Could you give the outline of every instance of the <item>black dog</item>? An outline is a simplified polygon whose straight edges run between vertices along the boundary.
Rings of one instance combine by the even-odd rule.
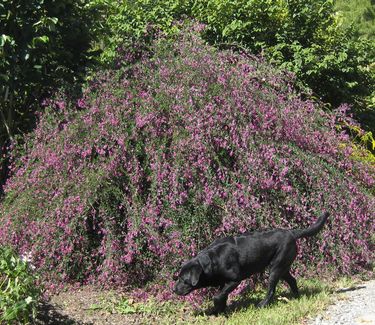
[[[257,306],[265,307],[273,297],[277,283],[281,278],[287,282],[295,296],[299,296],[296,280],[290,273],[290,267],[297,254],[296,239],[315,235],[321,230],[330,214],[324,213],[315,224],[306,229],[296,229],[292,230],[282,229],[276,229],[259,232],[251,232],[236,236],[217,239],[194,258],[185,263],[182,267],[175,285],[174,292],[179,295],[186,295],[197,289],[207,287],[220,287],[220,293],[214,297],[214,314],[220,313],[225,309],[228,296],[240,283],[244,279],[251,275],[263,271],[268,265],[270,269],[268,292],[265,298]]]

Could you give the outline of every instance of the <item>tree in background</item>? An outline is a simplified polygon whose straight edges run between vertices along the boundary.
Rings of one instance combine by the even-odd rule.
[[[352,31],[352,37],[354,42],[361,43],[363,39],[367,40],[374,43],[375,35],[375,0],[358,0],[352,1],[336,0],[336,7],[338,14],[342,19],[343,25]],[[373,126],[369,128],[374,132],[375,108],[375,94],[373,85],[375,80],[372,78],[372,86],[371,88],[372,94],[366,98],[366,103],[367,109],[362,112],[363,117],[362,120],[367,120]],[[368,67],[374,79],[375,66],[374,59],[372,56],[372,62]],[[371,134],[362,134],[355,131],[356,137],[361,136],[370,137],[373,143],[374,140]],[[375,145],[373,144],[371,150],[375,151]],[[369,143],[368,139],[366,142]]]

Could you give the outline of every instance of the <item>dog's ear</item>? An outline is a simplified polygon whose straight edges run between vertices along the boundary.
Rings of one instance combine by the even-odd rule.
[[[191,285],[194,287],[198,284],[200,276],[202,272],[203,271],[201,267],[196,266],[191,269]]]
[[[208,276],[210,276],[212,273],[212,263],[210,257],[207,255],[209,254],[202,254],[198,256],[198,261],[201,266],[204,273]]]

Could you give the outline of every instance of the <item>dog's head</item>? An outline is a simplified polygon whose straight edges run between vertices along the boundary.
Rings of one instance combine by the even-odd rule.
[[[178,295],[184,296],[188,294],[194,290],[200,288],[200,281],[202,273],[209,277],[212,272],[211,263],[210,257],[206,254],[201,254],[196,257],[190,260],[183,265],[180,271],[173,291]]]

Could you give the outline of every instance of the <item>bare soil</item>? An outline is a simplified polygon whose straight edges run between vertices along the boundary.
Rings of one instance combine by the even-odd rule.
[[[41,303],[36,324],[93,324],[98,325],[111,324],[115,325],[120,324],[142,324],[139,322],[130,315],[125,315],[117,313],[112,313],[108,310],[94,308],[104,300],[110,299],[115,293],[112,291],[103,291],[90,286],[86,286],[73,291],[71,290],[54,295],[48,301]]]

